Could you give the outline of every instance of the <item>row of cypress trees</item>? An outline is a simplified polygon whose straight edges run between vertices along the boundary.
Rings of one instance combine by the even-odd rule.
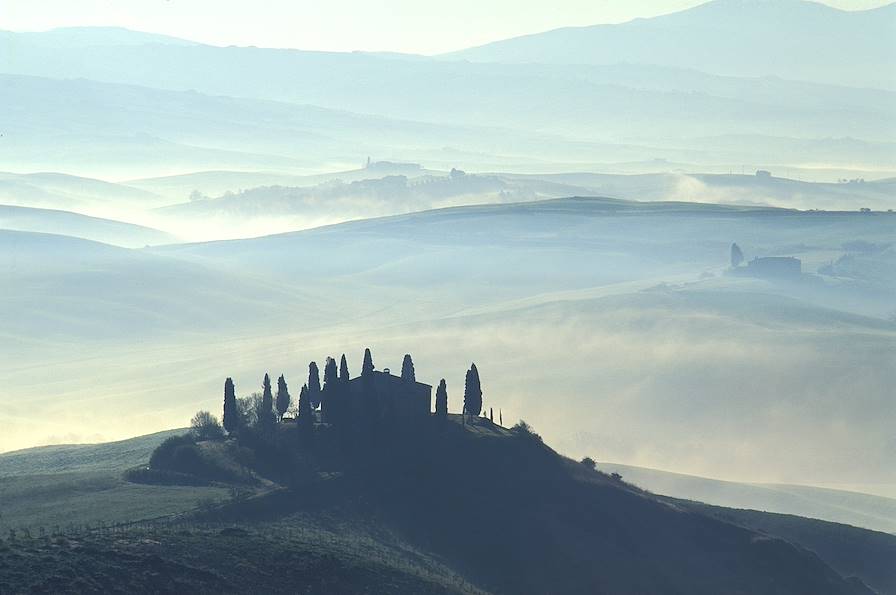
[[[313,360],[309,365],[308,381],[301,389],[298,402],[298,421],[300,425],[309,426],[313,424],[314,411],[323,405],[322,413],[325,419],[334,412],[328,410],[328,401],[332,401],[343,382],[348,383],[350,377],[345,354],[342,354],[338,369],[334,358],[327,356],[324,368],[324,381],[321,387],[319,368]],[[272,393],[270,377],[266,372],[263,380],[261,404],[257,422],[261,426],[271,425],[276,421],[280,421],[291,406],[292,399],[284,375],[279,375],[276,399]],[[482,409],[482,392],[478,370],[474,362],[465,375],[465,383],[463,413],[470,416],[480,416]],[[227,377],[224,389],[223,426],[228,433],[237,432],[242,422],[232,378]],[[448,397],[445,379],[441,379],[437,388],[435,398],[435,416],[446,417],[448,413]],[[402,362],[401,375],[402,380],[416,382],[414,365],[410,355],[406,354]],[[361,378],[369,377],[375,370],[370,349],[364,351]]]

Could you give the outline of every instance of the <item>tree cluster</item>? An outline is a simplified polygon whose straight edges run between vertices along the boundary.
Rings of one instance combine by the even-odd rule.
[[[265,373],[260,392],[252,393],[249,397],[237,398],[233,378],[227,378],[224,385],[223,428],[221,433],[236,434],[245,429],[263,433],[271,433],[278,423],[293,419],[303,431],[311,432],[318,420],[331,425],[371,426],[381,419],[389,419],[404,389],[396,389],[398,397],[390,392],[381,396],[380,381],[375,382],[375,368],[370,348],[364,350],[359,385],[352,385],[345,353],[338,362],[329,355],[325,360],[322,384],[317,362],[309,362],[307,382],[303,384],[295,406],[284,375],[278,377],[275,397],[269,373]],[[466,418],[485,415],[494,423],[493,407],[483,414],[483,396],[477,365],[473,363],[465,375],[463,410]],[[435,391],[435,417],[445,420],[448,416],[448,393],[445,379],[441,379]],[[216,419],[207,412],[200,412],[194,420],[194,434],[213,436]],[[413,358],[407,353],[402,360],[400,379],[410,390],[417,381]],[[503,415],[499,410],[499,421],[503,423]]]

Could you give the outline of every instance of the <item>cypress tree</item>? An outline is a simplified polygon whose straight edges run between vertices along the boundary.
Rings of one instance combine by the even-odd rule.
[[[404,357],[401,370],[401,380],[408,382],[416,382],[415,375],[414,365],[410,354],[406,354]]]
[[[499,425],[503,427],[503,414],[501,409],[499,409]]]
[[[339,380],[343,382],[347,382],[350,380],[350,376],[348,368],[345,354],[342,354],[339,369]]]
[[[373,380],[374,366],[370,349],[366,348],[364,354],[361,376],[362,390],[362,396],[363,426],[368,432],[373,432],[376,425],[381,414],[379,398]]]
[[[361,377],[366,377],[370,376],[373,372],[375,368],[372,360],[372,356],[369,348],[366,348],[364,354]]]
[[[224,392],[223,421],[223,425],[228,433],[234,433],[239,426],[239,413],[236,401],[235,388],[232,378],[228,377],[225,381]]]
[[[278,388],[276,398],[276,407],[278,415],[278,419],[282,420],[284,414],[289,408],[291,401],[291,397],[288,390],[287,384],[283,375],[278,378]]]
[[[270,379],[268,374],[266,373],[263,380],[263,387],[262,412],[264,419],[258,421],[268,422],[273,414],[273,398]]]
[[[336,362],[334,358],[327,356],[324,371],[324,383],[322,391],[322,403],[321,407],[323,420],[332,424],[335,411],[338,406],[336,402],[338,398],[337,394],[338,390],[338,375]]]
[[[494,423],[493,408],[490,407],[489,412],[489,418],[492,423]]]
[[[313,410],[310,399],[308,386],[304,384],[300,392],[298,411],[298,423],[300,427],[307,428],[313,427]]]
[[[313,360],[309,365],[308,393],[312,409],[316,409],[319,407],[321,399],[321,386],[318,366]]]
[[[443,418],[447,417],[448,411],[448,397],[445,379],[441,379],[436,391],[435,400],[435,413],[437,417]]]
[[[482,410],[482,394],[478,370],[474,362],[466,374],[465,380],[464,407],[465,413],[472,417],[480,415]]]
[[[324,390],[334,387],[338,380],[338,375],[336,361],[331,357],[327,357],[324,370]]]

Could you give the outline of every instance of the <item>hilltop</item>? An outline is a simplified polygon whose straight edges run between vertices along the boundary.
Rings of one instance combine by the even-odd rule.
[[[434,417],[417,432],[344,455],[300,455],[311,467],[285,484],[270,462],[253,468],[264,480],[264,486],[202,505],[198,511],[134,526],[74,531],[51,540],[19,538],[0,544],[0,569],[17,556],[19,571],[10,575],[12,588],[103,589],[114,583],[166,592],[189,588],[198,592],[260,588],[273,593],[307,587],[308,592],[385,592],[604,593],[669,592],[712,593],[733,589],[745,592],[802,593],[870,593],[855,579],[845,580],[830,562],[842,563],[834,553],[821,558],[792,541],[760,529],[749,529],[736,513],[722,521],[720,512],[706,513],[683,503],[669,502],[557,454],[529,430],[502,428],[482,417],[462,424],[459,414],[439,425]],[[896,537],[872,538],[871,533],[857,529],[853,538],[883,559]],[[280,427],[279,444],[294,444],[295,423]],[[63,568],[79,559],[83,564],[69,582],[61,582]],[[857,568],[876,580],[886,576],[880,565]],[[171,487],[147,485],[139,498],[153,498],[153,491]],[[835,532],[835,525],[815,525],[816,536]],[[264,559],[274,561],[277,572],[261,571]]]

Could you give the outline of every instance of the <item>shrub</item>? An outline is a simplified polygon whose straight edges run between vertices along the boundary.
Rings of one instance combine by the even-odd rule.
[[[611,474],[611,478],[615,481],[621,482],[622,481],[622,477],[619,473],[615,472]]]
[[[198,458],[195,446],[195,439],[192,433],[168,438],[154,450],[150,458],[150,467],[156,469],[168,469],[186,472],[190,472],[191,462],[195,462]]]
[[[581,461],[581,464],[587,468],[591,470],[595,470],[596,468],[596,462],[590,457],[585,456]]]
[[[204,410],[196,413],[191,420],[191,433],[199,440],[211,440],[223,438],[224,434],[223,428],[216,417],[209,412]]]
[[[517,424],[512,427],[511,431],[520,436],[529,439],[539,442],[543,442],[540,435],[534,432],[533,428],[526,422],[524,420],[520,420]]]

